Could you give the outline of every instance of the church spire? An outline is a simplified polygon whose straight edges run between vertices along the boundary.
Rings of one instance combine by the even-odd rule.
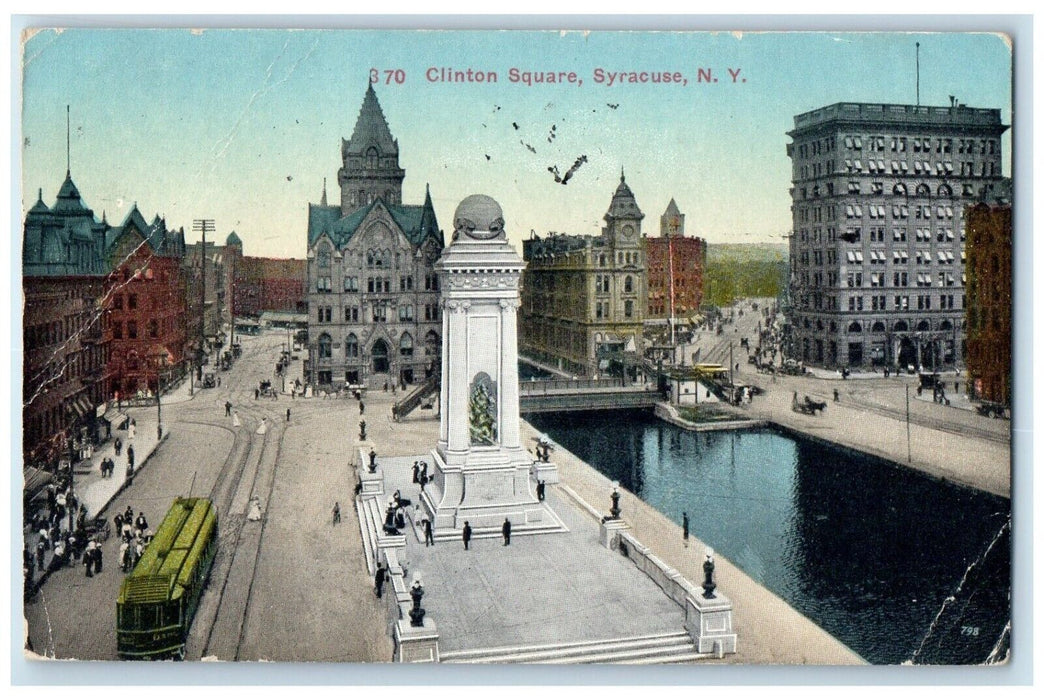
[[[67,104],[67,178],[71,176],[71,144],[70,133],[71,129],[70,124],[70,105]]]
[[[324,176],[323,181],[323,187],[322,191],[321,202],[320,201],[321,206],[327,206],[327,196],[326,183],[326,179]]]
[[[396,205],[402,202],[402,182],[406,173],[399,165],[398,144],[392,135],[372,85],[369,83],[350,139],[341,141],[342,167],[338,172],[338,183],[341,189],[341,207],[343,216],[380,198],[386,203]]]

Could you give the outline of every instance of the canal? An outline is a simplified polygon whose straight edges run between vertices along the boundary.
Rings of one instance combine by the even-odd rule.
[[[649,411],[533,414],[525,417],[533,426],[679,524],[687,511],[694,534],[872,664],[977,664],[1007,652],[1006,626],[1010,617],[1010,502],[1006,499],[949,484],[886,461],[808,440],[780,429],[693,433],[656,419]]]

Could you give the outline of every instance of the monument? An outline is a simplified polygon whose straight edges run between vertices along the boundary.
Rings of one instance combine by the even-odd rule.
[[[519,282],[524,263],[507,241],[501,208],[496,201],[486,195],[471,195],[457,205],[452,240],[435,266],[442,279],[443,336],[440,435],[433,453],[434,475],[421,497],[434,525],[436,539],[458,537],[467,519],[478,537],[486,530],[498,534],[505,519],[509,520],[516,535],[566,531],[565,527],[549,506],[534,495],[530,478],[535,459],[521,444],[520,430],[517,341],[517,309],[519,305]],[[541,463],[541,479],[553,483],[558,480],[553,465]]]

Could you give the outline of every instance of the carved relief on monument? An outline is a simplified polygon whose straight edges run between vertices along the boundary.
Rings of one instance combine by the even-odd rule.
[[[470,386],[469,396],[469,413],[471,444],[481,446],[491,446],[496,444],[498,439],[497,428],[497,393],[496,384],[486,372],[479,372],[475,377]]]

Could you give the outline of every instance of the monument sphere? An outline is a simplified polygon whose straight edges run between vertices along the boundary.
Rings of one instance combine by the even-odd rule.
[[[479,194],[475,194],[467,197],[461,201],[454,213],[454,229],[453,240],[457,241],[462,237],[477,240],[487,240],[505,237],[503,213],[499,204],[491,197]]]

